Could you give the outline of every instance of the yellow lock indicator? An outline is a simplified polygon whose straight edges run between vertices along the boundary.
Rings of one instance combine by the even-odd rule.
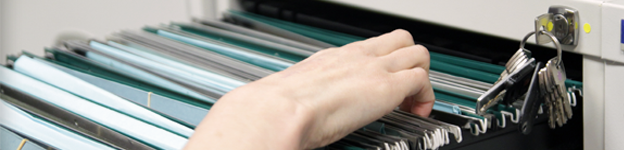
[[[591,28],[590,24],[586,23],[583,25],[583,28],[586,33],[590,33],[591,29]]]
[[[554,26],[553,22],[549,21],[547,24],[547,31],[550,31],[548,32],[552,31],[552,30]]]

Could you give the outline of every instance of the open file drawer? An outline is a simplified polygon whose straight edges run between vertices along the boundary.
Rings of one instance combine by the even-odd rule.
[[[153,71],[149,63],[140,62],[138,57],[127,57],[108,52],[115,47],[130,51],[133,42],[155,49],[163,48],[154,53],[169,52],[173,58],[194,58],[183,61],[210,69],[244,63],[205,52],[207,45],[201,41],[221,40],[218,36],[202,35],[200,31],[192,31],[193,26],[183,23],[173,23],[169,25],[145,27],[143,33],[134,35],[133,32],[123,32],[115,34],[105,42],[94,40],[72,42],[68,40],[62,48],[46,49],[47,55],[44,61],[51,63],[62,61],[64,66],[52,66],[58,68],[68,67],[62,72],[72,72],[72,76],[78,77],[93,84],[100,86],[100,81],[110,80],[126,85],[110,84],[129,89],[136,94],[131,100],[161,115],[192,128],[199,118],[188,120],[187,115],[170,107],[159,107],[166,103],[178,106],[199,105],[191,102],[195,99],[210,103],[217,99],[224,91],[207,88],[196,88],[200,95],[176,95],[176,93],[163,93],[156,87],[152,88],[144,86],[156,84],[149,81],[143,83],[122,77],[134,75],[127,72],[111,72],[109,67],[90,62],[97,59],[103,62],[114,62],[145,70],[159,77],[167,78],[187,87],[194,87],[194,80],[178,79],[175,74],[165,74],[161,71]],[[362,39],[398,28],[410,30],[413,34],[416,42],[427,46],[435,54],[436,59],[445,58],[449,60],[462,60],[463,62],[482,63],[499,68],[517,48],[517,41],[513,41],[422,22],[354,9],[338,5],[321,2],[284,3],[277,1],[262,2],[258,1],[238,1],[234,3],[239,9],[271,17],[346,33],[357,36],[355,39]],[[582,129],[579,124],[583,119],[581,115],[576,115],[565,127],[551,130],[546,127],[544,117],[540,116],[535,130],[528,136],[521,135],[513,123],[514,118],[500,114],[501,118],[489,118],[493,121],[487,126],[487,132],[481,133],[477,132],[478,136],[473,135],[471,126],[461,128],[469,129],[462,132],[462,143],[451,143],[441,149],[468,148],[495,149],[509,148],[528,149],[567,149],[580,148]],[[583,80],[581,55],[566,53],[564,57],[568,67],[567,71],[571,79]],[[254,64],[264,68],[256,68],[258,72],[242,75],[235,78],[243,78],[243,84],[284,68],[284,64],[277,68],[264,64]],[[277,60],[289,63],[300,61],[302,57],[281,53],[261,52]],[[553,56],[554,52],[546,48],[535,46],[527,47],[535,52],[534,57],[541,61]],[[209,104],[202,107],[188,106],[205,114],[211,108]],[[243,70],[220,68],[228,75],[236,75]],[[168,49],[186,50],[192,57],[183,57],[182,53],[177,53]],[[450,65],[437,62],[436,69],[449,70]],[[575,114],[582,114],[583,104],[579,99],[580,106],[574,109]],[[433,113],[433,118],[441,120],[445,117],[443,113]],[[185,96],[197,96],[181,103],[172,99],[185,99]],[[41,62],[43,58],[24,53],[25,57],[30,57]],[[140,137],[149,134],[133,134],[133,139],[144,140]],[[201,66],[206,61],[217,64],[210,66]],[[492,82],[498,77],[478,79]],[[68,88],[66,83],[56,83],[59,87]],[[75,126],[83,127],[83,123],[74,122]],[[238,45],[250,49],[255,49],[248,45]],[[115,58],[111,60],[102,60],[102,57]],[[34,72],[38,69],[24,67]],[[99,121],[104,118],[88,118]],[[85,98],[98,99],[98,97],[91,96]],[[338,45],[346,44],[344,39],[341,44],[337,41]],[[55,82],[48,78],[45,82]],[[302,53],[309,56],[312,52]],[[231,54],[221,53],[234,58]],[[157,59],[154,55],[148,59]],[[154,42],[138,43],[152,40]],[[179,134],[188,135],[184,131]],[[8,58],[14,60],[22,58]],[[44,75],[37,78],[46,78]],[[445,95],[436,95],[440,98]],[[150,144],[163,144],[158,142]],[[97,54],[101,57],[92,56]],[[178,146],[182,143],[177,141]]]
[[[265,16],[355,35],[365,37],[372,37],[398,28],[405,29],[411,32],[416,43],[425,45],[430,51],[495,64],[503,65],[512,54],[518,49],[519,41],[488,35],[424,21],[414,20],[414,16],[405,15],[399,16],[382,13],[385,12],[397,12],[390,10],[384,10],[385,5],[378,8],[372,5],[366,5],[374,2],[347,1],[343,2],[292,2],[243,0],[233,3],[232,7]],[[583,102],[579,102],[573,111],[575,115],[571,121],[561,128],[553,129],[548,128],[545,117],[540,117],[541,119],[536,125],[535,130],[528,135],[521,134],[515,124],[501,128],[488,130],[486,134],[476,136],[464,131],[464,141],[460,143],[446,146],[440,149],[571,149],[583,149],[583,143]],[[563,56],[568,78],[583,81],[583,56],[577,52],[565,52]],[[536,59],[544,62],[557,54],[550,48],[535,45],[531,45],[526,47],[531,51]],[[383,12],[379,12],[353,7],[354,6],[361,6],[372,9],[381,9]]]

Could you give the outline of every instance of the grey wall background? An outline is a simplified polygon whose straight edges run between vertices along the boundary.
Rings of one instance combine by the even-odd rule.
[[[49,46],[53,45],[56,38],[60,33],[67,32],[94,37],[101,39],[113,32],[123,29],[138,29],[145,25],[156,25],[160,23],[166,23],[170,21],[189,21],[192,15],[201,14],[201,3],[197,4],[198,0],[87,0],[0,0],[0,64],[5,64],[5,59],[7,54],[18,54],[20,51],[25,50],[39,55],[43,55],[43,48]]]

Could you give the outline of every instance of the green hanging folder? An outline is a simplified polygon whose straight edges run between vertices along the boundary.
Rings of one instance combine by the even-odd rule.
[[[283,23],[279,23],[276,19],[272,19],[262,18],[257,15],[241,12],[233,11],[229,11],[227,15],[241,19],[246,19],[250,18],[254,20],[284,29],[288,30],[292,32],[300,34],[328,43],[339,46],[345,45],[354,41],[359,41],[351,38],[345,38],[345,36],[334,36],[330,33],[334,31],[331,31],[315,28],[319,30],[310,31],[314,27],[301,27],[302,25],[293,26],[293,24],[289,24],[284,21]]]
[[[505,70],[505,66],[494,65],[489,63],[481,62],[464,58],[447,55],[437,53],[433,52],[430,52],[430,56],[431,60],[443,61],[447,63],[460,66],[485,72],[493,74],[500,74]]]
[[[489,83],[493,83],[497,81],[499,77],[499,75],[480,71],[462,67],[435,60],[431,60],[430,67],[433,71],[434,70],[450,74],[457,76],[462,76],[468,78],[485,82]]]
[[[253,47],[259,47],[261,50],[268,49],[268,52],[263,52],[269,54],[283,56],[288,55],[292,57],[297,57],[301,59],[308,57],[313,54],[313,52],[306,50],[265,40],[233,32],[199,24],[195,23],[189,23],[191,24],[183,23],[172,23],[172,26],[178,27],[182,30],[188,32],[217,40],[223,39],[232,40],[235,42],[238,42],[245,45],[249,45],[247,48],[254,50],[257,50]],[[237,45],[241,46],[238,44],[234,44]]]
[[[50,59],[45,59],[46,61],[84,73],[108,80],[112,81],[133,87],[139,89],[146,91],[150,91],[158,94],[196,106],[206,109],[210,109],[212,105],[201,100],[193,98],[173,92],[169,90],[154,86],[150,84],[135,80],[120,74],[118,74],[105,67],[95,63],[79,57],[60,50],[47,48],[46,52],[50,53],[54,56],[54,60]]]
[[[286,68],[291,66],[294,62],[256,52],[251,50],[228,44],[211,40],[204,38],[190,35],[175,31],[163,29],[159,29],[155,32],[160,36],[176,40],[199,47],[233,58],[268,69],[275,71],[280,71]]]

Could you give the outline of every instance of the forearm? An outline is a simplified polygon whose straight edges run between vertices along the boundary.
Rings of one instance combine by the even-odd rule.
[[[307,127],[312,118],[311,111],[307,108],[301,106],[283,94],[284,92],[273,87],[258,88],[263,83],[254,83],[246,86],[253,86],[254,88],[249,88],[243,87],[227,94],[217,102],[206,117],[197,127],[194,134],[187,145],[185,149],[299,149]],[[254,99],[249,99],[249,95],[253,95]],[[264,89],[258,92],[257,89]]]

